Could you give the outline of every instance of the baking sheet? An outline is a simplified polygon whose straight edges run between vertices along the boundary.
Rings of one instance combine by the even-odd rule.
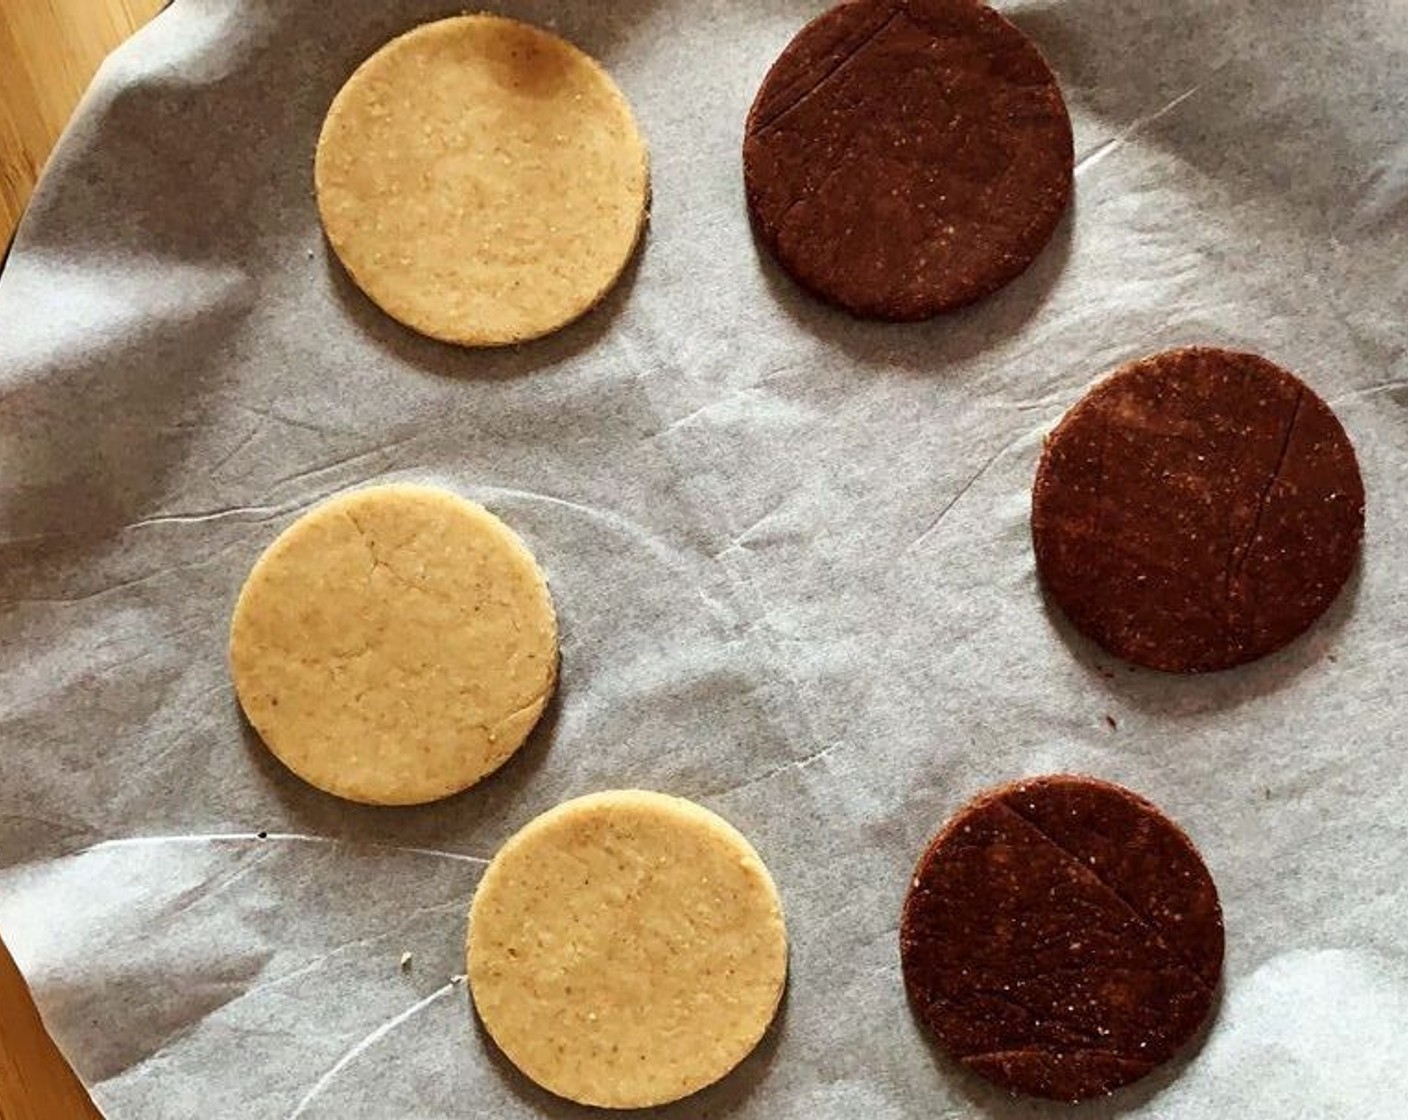
[[[380,315],[343,278],[323,245],[310,189],[311,152],[325,107],[354,64],[392,35],[453,6],[419,0],[179,0],[103,69],[37,194],[0,287],[0,920],[51,1027],[112,1119],[585,1116],[526,1083],[486,1042],[461,984],[463,912],[487,857],[521,824],[567,796],[635,785],[698,798],[751,836],[781,884],[793,942],[791,989],[776,1029],[732,1078],[661,1115],[756,1117],[1401,1117],[1408,1076],[1403,716],[1408,371],[1401,324],[1408,306],[1408,8],[1395,0],[1032,0],[998,5],[1040,43],[1063,81],[1081,154],[1075,209],[1030,273],[974,309],[918,327],[860,324],[807,300],[756,253],[743,206],[739,153],[744,115],[767,65],[819,3],[796,0],[523,0],[501,10],[557,29],[605,61],[631,98],[653,150],[654,214],[640,262],[602,309],[552,340],[502,353],[465,353],[414,337]],[[1129,671],[1072,635],[1042,605],[1028,540],[1029,488],[1042,435],[1093,380],[1124,358],[1191,341],[1253,348],[1297,370],[1333,404],[1358,447],[1370,499],[1363,569],[1327,619],[1287,652],[1246,669],[1198,680]],[[1217,878],[1227,915],[1227,981],[1214,1026],[1189,1058],[1122,1094],[1079,1110],[1010,1101],[935,1055],[907,1010],[899,977],[895,925],[913,861],[938,824],[981,786],[1053,769],[1092,772],[1143,791],[1190,830]],[[486,503],[523,534],[549,572],[565,634],[561,696],[523,753],[484,786],[434,808],[378,811],[334,802],[285,774],[242,726],[224,667],[224,633],[238,587],[260,550],[301,511],[346,487],[391,479],[433,479]]]

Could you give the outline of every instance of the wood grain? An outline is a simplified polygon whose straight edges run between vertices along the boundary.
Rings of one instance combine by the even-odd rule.
[[[162,7],[165,0],[0,0],[0,248],[8,240],[51,150],[96,68],[108,52]],[[44,1029],[27,988],[5,946],[0,941],[0,1120],[100,1120],[99,1114]]]
[[[5,946],[0,941],[0,1120],[102,1120],[88,1096],[44,1029],[27,988]]]
[[[0,0],[0,248],[8,240],[51,150],[90,79],[107,53],[163,6],[166,0]]]

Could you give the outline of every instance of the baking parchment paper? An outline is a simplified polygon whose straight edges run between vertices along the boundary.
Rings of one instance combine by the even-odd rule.
[[[1075,209],[1029,274],[974,309],[915,327],[857,323],[803,296],[755,250],[743,204],[739,153],[744,115],[768,64],[819,3],[796,0],[505,0],[503,12],[553,27],[603,60],[630,96],[653,150],[654,212],[640,261],[602,308],[556,338],[507,352],[463,352],[415,337],[381,315],[345,280],[323,244],[311,190],[311,154],[326,105],[355,64],[392,35],[453,7],[429,0],[180,0],[106,64],[43,180],[0,286],[0,922],[56,1035],[112,1120],[586,1116],[518,1076],[478,1029],[462,981],[463,913],[486,860],[513,830],[562,799],[601,788],[641,786],[698,798],[754,840],[781,885],[793,941],[790,991],[775,1030],[732,1077],[662,1117],[1403,1117],[1408,1094],[1408,977],[1404,731],[1408,425],[1408,6],[1397,0],[1035,0],[1000,4],[1054,63],[1075,118],[1079,164]],[[1324,622],[1285,653],[1243,670],[1194,680],[1130,671],[1076,637],[1042,603],[1028,539],[1029,487],[1043,434],[1090,383],[1123,359],[1193,341],[1256,349],[1298,371],[1333,404],[1357,444],[1369,493],[1362,571]],[[1140,790],[1182,822],[1200,846],[1221,888],[1229,940],[1225,991],[1213,1027],[1185,1060],[1114,1098],[1078,1109],[1010,1101],[936,1055],[908,1011],[897,967],[896,920],[915,857],[944,818],[986,784],[1062,769],[1091,772]],[[324,798],[283,771],[243,727],[225,670],[226,623],[243,576],[273,536],[312,504],[347,487],[388,479],[432,479],[486,503],[520,531],[548,570],[565,633],[561,696],[522,754],[480,789],[428,809],[375,811]]]

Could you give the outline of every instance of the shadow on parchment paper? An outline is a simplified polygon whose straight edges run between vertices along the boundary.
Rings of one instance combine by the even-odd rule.
[[[429,338],[393,319],[358,288],[324,237],[323,252],[333,291],[348,320],[370,343],[425,373],[468,380],[517,378],[563,363],[596,345],[611,331],[630,298],[649,239],[648,224],[624,271],[600,302],[579,319],[560,330],[533,341],[515,345],[494,347],[466,347]]]
[[[1071,253],[1074,236],[1077,201],[1073,191],[1071,202],[1047,245],[1029,268],[1004,287],[971,305],[922,322],[898,323],[859,319],[809,293],[779,266],[754,230],[753,247],[772,296],[785,313],[819,339],[868,364],[895,365],[917,374],[939,373],[946,365],[970,359],[1017,334],[1042,308],[1063,271]]]
[[[651,33],[664,33],[648,25],[651,12],[660,6],[662,0],[618,0],[569,3],[562,0],[497,0],[493,3],[467,3],[463,0],[413,0],[409,3],[387,4],[360,4],[369,14],[357,22],[330,18],[326,37],[330,43],[317,48],[342,62],[342,70],[330,70],[326,78],[333,88],[342,84],[358,64],[393,39],[427,22],[483,11],[516,19],[554,32],[610,68],[622,44],[639,36],[646,42]]]
[[[1249,664],[1213,673],[1185,675],[1146,669],[1121,661],[1076,630],[1043,589],[1042,602],[1047,619],[1085,669],[1092,688],[1118,699],[1145,713],[1177,717],[1235,708],[1243,703],[1272,694],[1294,682],[1303,672],[1332,659],[1342,631],[1354,611],[1362,581],[1363,553],[1339,595],[1320,619],[1283,649]]]
[[[759,1043],[745,1059],[719,1082],[672,1104],[644,1109],[608,1110],[577,1104],[555,1095],[540,1087],[521,1072],[497,1046],[478,1015],[467,982],[465,989],[476,1034],[496,1071],[518,1100],[533,1109],[537,1115],[556,1120],[586,1120],[607,1115],[648,1116],[653,1120],[715,1120],[733,1115],[745,1105],[754,1090],[766,1077],[773,1063],[784,1031],[791,986],[790,971],[775,1016]]]
[[[0,405],[0,423],[26,435],[15,442],[6,467],[16,499],[4,507],[0,544],[0,589],[10,574],[29,574],[37,567],[80,559],[145,516],[152,517],[171,480],[184,469],[203,395],[219,378],[224,360],[251,306],[251,289],[243,282],[206,306],[174,312],[168,317],[124,323],[102,346],[86,345],[80,356],[56,351],[32,377],[9,391]]]
[[[1386,137],[1402,132],[1386,115],[1381,89],[1390,88],[1408,60],[1390,35],[1374,35],[1374,23],[1367,16],[1357,23],[1345,17],[1344,6],[1316,0],[1234,0],[1220,4],[1180,0],[1145,5],[1124,0],[1021,0],[1003,13],[1034,40],[1060,77],[1066,99],[1118,130],[1143,121],[1138,140],[1167,149],[1194,168],[1233,187],[1240,197],[1256,197],[1285,210],[1302,229],[1322,234],[1348,220],[1382,221],[1390,215],[1356,213],[1356,188],[1366,188],[1383,169]],[[1401,221],[1403,198],[1394,205]]]
[[[1197,1033],[1173,1058],[1138,1081],[1105,1097],[1075,1104],[1014,1096],[975,1074],[953,1058],[942,1048],[910,1004],[914,1027],[928,1047],[938,1074],[980,1114],[992,1120],[1114,1120],[1146,1107],[1174,1082],[1198,1059],[1220,1016],[1225,992],[1225,981],[1219,984],[1207,1016]]]
[[[493,853],[463,851],[455,842],[466,821],[502,820],[523,824],[528,819],[518,806],[522,790],[546,760],[554,742],[561,709],[561,688],[557,689],[527,741],[499,769],[469,789],[441,801],[418,806],[385,806],[363,805],[335,797],[308,784],[283,765],[240,711],[240,718],[245,747],[297,830],[355,845],[362,843],[387,846],[444,847],[460,854],[489,859]],[[269,821],[247,821],[251,830],[270,827]]]

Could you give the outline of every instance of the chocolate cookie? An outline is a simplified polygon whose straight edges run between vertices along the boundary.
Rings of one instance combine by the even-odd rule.
[[[920,860],[901,916],[900,947],[906,989],[915,1012],[959,1063],[1010,1091],[1066,1101],[1102,1096],[1147,1074],[1190,1040],[1208,1015],[1220,980],[1224,945],[1221,911],[1213,880],[1187,836],[1154,806],[1127,790],[1092,778],[1055,775],[988,790],[943,827]]]
[[[1073,178],[1073,142],[1069,118],[1056,80],[1036,47],[1000,14],[974,0],[849,0],[811,22],[795,37],[768,73],[747,119],[744,152],[746,195],[757,234],[785,270],[811,291],[861,317],[916,321],[975,301],[1014,279],[1046,245],[1067,205]]]
[[[1324,401],[1294,376],[1256,355],[1193,347],[1164,353],[1124,366],[1075,405],[1048,439],[1034,486],[1032,528],[1038,569],[1047,592],[1079,630],[1113,653],[1139,665],[1174,673],[1227,669],[1271,653],[1298,637],[1329,607],[1355,566],[1364,529],[1364,491],[1355,453],[1341,425]]]

